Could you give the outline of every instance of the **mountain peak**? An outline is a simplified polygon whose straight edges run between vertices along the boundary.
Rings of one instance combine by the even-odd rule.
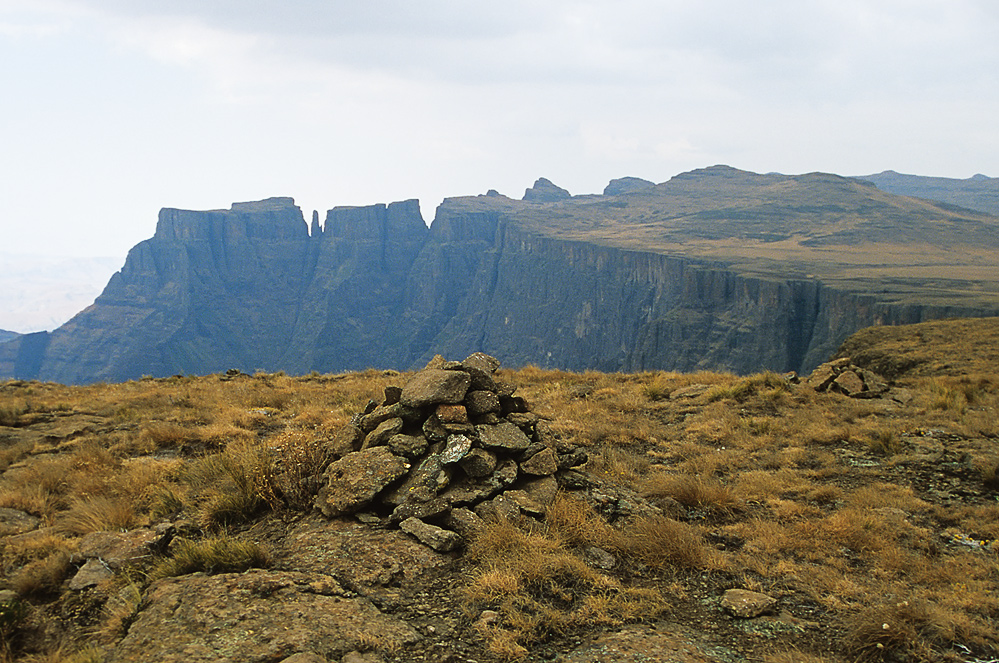
[[[559,187],[546,178],[542,177],[534,182],[534,186],[525,190],[525,194],[522,200],[529,202],[555,202],[571,198],[571,194],[565,189]]]

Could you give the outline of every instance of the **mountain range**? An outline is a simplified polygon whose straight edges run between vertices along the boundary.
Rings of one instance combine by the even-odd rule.
[[[479,350],[502,358],[504,364],[612,371],[670,370],[807,371],[828,358],[851,332],[870,325],[910,323],[939,318],[999,315],[999,219],[990,213],[914,197],[913,181],[889,172],[857,179],[822,173],[800,175],[760,174],[716,166],[681,174],[660,185],[633,177],[613,180],[601,195],[574,196],[542,177],[519,201],[496,193],[445,199],[428,229],[416,200],[329,210],[322,225],[315,213],[309,225],[291,197],[235,204],[228,210],[194,211],[163,208],[153,237],[136,245],[94,304],[54,331],[21,336],[0,345],[0,376],[80,383],[226,371],[335,372],[373,367],[403,369],[421,365],[436,353],[460,357]],[[979,177],[953,181],[987,193],[970,202],[986,209],[996,180]],[[923,177],[927,187],[945,188],[946,183]]]

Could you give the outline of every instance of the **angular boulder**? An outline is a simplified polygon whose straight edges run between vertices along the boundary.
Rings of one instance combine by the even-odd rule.
[[[530,445],[530,440],[517,425],[506,421],[493,425],[480,425],[476,427],[480,442],[483,448],[500,452],[511,453],[526,450]]]
[[[448,552],[461,546],[462,542],[461,536],[454,532],[424,522],[412,516],[400,523],[400,529],[410,534],[429,547],[439,552]]]
[[[317,507],[329,518],[355,512],[369,503],[381,491],[392,482],[405,474],[409,467],[405,459],[395,456],[386,446],[378,446],[361,451],[350,453],[330,465],[325,474],[328,483],[320,490],[316,500]]]
[[[458,370],[426,369],[417,373],[403,388],[400,398],[400,404],[409,407],[418,408],[430,405],[443,404],[460,404],[465,396],[471,383],[471,379],[468,373]]]

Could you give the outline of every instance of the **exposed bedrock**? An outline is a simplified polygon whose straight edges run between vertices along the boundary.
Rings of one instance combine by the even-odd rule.
[[[729,370],[742,373],[764,370],[807,372],[830,357],[849,334],[869,325],[911,323],[944,317],[985,315],[996,311],[887,303],[830,288],[814,279],[777,279],[741,275],[720,264],[548,237],[518,225],[505,210],[522,203],[493,195],[489,205],[454,199],[445,200],[428,230],[416,201],[330,210],[321,229],[315,218],[310,228],[291,198],[277,198],[206,212],[163,209],[154,237],[135,246],[96,302],[54,332],[26,335],[0,345],[0,376],[76,383],[133,379],[144,375],[203,374],[237,368],[244,371],[331,372],[372,367],[405,369],[424,365],[432,355],[464,356],[481,351],[500,357],[508,367],[527,364],[576,370]]]

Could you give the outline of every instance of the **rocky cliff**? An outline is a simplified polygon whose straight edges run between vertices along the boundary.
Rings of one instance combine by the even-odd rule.
[[[310,228],[291,198],[276,198],[205,212],[163,209],[154,236],[136,246],[96,302],[54,332],[26,335],[0,346],[0,375],[75,383],[240,369],[244,371],[331,372],[371,367],[410,368],[437,354],[463,356],[483,350],[511,365],[534,364],[577,370],[724,369],[742,373],[766,369],[807,371],[828,358],[851,332],[870,325],[909,323],[945,317],[999,315],[999,218],[882,193],[872,186],[831,175],[756,175],[722,166],[677,176],[663,185],[629,181],[603,196],[571,196],[543,178],[519,201],[495,194],[445,200],[428,230],[416,201],[329,210],[322,227],[314,217]]]

